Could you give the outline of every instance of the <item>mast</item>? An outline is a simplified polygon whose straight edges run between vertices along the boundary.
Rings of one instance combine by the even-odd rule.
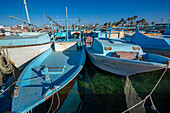
[[[22,0],[24,1],[24,6],[26,11],[28,23],[31,23],[30,20],[27,7],[26,0]]]
[[[66,41],[68,41],[68,21],[67,10],[67,6],[66,8]]]

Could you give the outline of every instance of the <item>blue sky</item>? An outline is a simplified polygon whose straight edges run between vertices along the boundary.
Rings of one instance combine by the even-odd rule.
[[[163,18],[163,22],[167,22],[168,19],[170,19],[170,0],[27,0],[28,9],[30,14],[31,22],[35,24],[39,23],[44,24],[44,19],[42,10],[43,11],[45,11],[45,15],[49,15],[52,18],[56,18],[56,14],[59,18],[65,18],[65,8],[67,5],[68,9],[68,14],[69,18],[76,18],[80,17],[82,19],[81,23],[84,24],[91,24],[89,23],[95,24],[98,22],[99,24],[103,24],[106,22],[113,22],[111,23],[118,21],[122,18],[126,19],[135,15],[139,16],[138,17],[137,20],[139,20],[143,18],[145,18],[147,22],[151,22],[154,21],[159,23],[161,20],[161,18]],[[0,24],[4,25],[4,26],[17,24],[17,21],[9,18],[8,15],[12,15],[13,16],[18,17],[18,11],[19,13],[19,18],[24,19],[24,15],[25,15],[25,20],[26,18],[25,10],[23,16],[23,0],[1,0],[0,5],[1,3],[0,18]],[[64,20],[57,23],[64,25],[65,24]],[[49,23],[49,20],[46,16],[46,22]],[[71,24],[74,22],[68,22]],[[31,6],[29,4],[30,2]],[[34,14],[35,12],[36,16]]]

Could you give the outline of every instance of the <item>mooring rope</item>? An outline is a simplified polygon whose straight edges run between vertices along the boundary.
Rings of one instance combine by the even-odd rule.
[[[50,113],[50,111],[52,107],[54,100],[54,94],[53,94],[51,102],[50,108],[49,108],[47,113]]]
[[[0,94],[1,95],[11,88],[15,83],[20,82],[27,81],[40,79],[46,77],[44,76],[41,77],[33,78],[22,80],[13,82],[12,84],[1,93]]]
[[[58,100],[58,104],[56,108],[52,113],[55,113],[58,109],[60,105],[60,98],[58,92],[56,92]]]
[[[121,113],[125,113],[129,111],[139,105],[143,102],[142,108],[143,110],[144,105],[146,100],[150,97],[150,98],[152,105],[153,109],[159,113],[156,109],[156,108],[153,103],[151,96],[152,94],[155,90],[163,77],[168,69],[170,63],[168,62],[167,66],[165,70],[161,76],[156,84],[152,90],[149,94],[149,95],[146,96],[145,99],[144,99],[138,103],[126,110]]]

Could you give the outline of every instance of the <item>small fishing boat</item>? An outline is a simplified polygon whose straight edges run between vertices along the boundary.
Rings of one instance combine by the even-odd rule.
[[[170,57],[170,34],[169,27],[170,26],[166,27],[166,31],[163,34],[163,35],[159,33],[160,34],[155,33],[147,34],[148,33],[143,34],[139,32],[139,29],[137,25],[136,28],[136,33],[132,35],[132,37],[130,41],[131,42],[137,44],[141,46],[144,52],[152,53],[161,55],[165,56]]]
[[[144,54],[140,46],[130,43],[120,39],[114,39],[98,38],[94,38],[91,46],[86,46],[86,50],[90,59],[93,64],[100,68],[109,72],[124,76],[128,76],[136,73],[140,73],[145,72],[162,69],[167,67],[167,62],[170,61],[170,59],[169,58],[153,54],[145,53]]]
[[[0,41],[0,46],[2,46],[7,49],[7,51],[6,53],[12,62],[14,62],[14,65],[21,70],[27,65],[29,61],[30,61],[35,57],[47,50],[51,47],[52,41],[51,41],[49,36],[48,33],[30,32],[24,32],[16,35],[12,35],[8,36],[1,40]]]
[[[81,47],[81,42],[79,41],[63,41],[59,42],[54,42],[55,50],[51,48],[39,56],[30,63],[23,71],[19,77],[14,89],[14,94],[12,102],[12,112],[28,112],[38,105],[52,97],[54,94],[60,90],[76,77],[77,74],[79,73],[83,66],[86,58],[85,51],[83,47]]]
[[[54,96],[57,92],[63,88],[73,80],[81,70],[85,62],[86,56],[82,38],[78,39],[69,39],[68,34],[68,24],[66,24],[67,29],[66,30],[67,32],[66,39],[60,39],[53,43],[51,48],[46,51],[33,60],[22,72],[20,75],[14,88],[14,93],[12,101],[12,112],[18,112],[16,113],[25,112],[23,113],[28,112],[32,110],[37,106]],[[68,21],[67,14],[67,6],[66,9],[66,22]]]

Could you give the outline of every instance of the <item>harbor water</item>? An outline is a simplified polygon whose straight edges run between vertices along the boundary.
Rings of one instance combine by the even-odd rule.
[[[49,111],[51,112],[55,110],[60,113],[121,113],[142,100],[149,94],[159,79],[163,72],[163,70],[156,71],[133,75],[128,77],[124,77],[113,74],[102,70],[98,68],[91,63],[89,59],[87,59],[85,64],[82,70],[76,78],[64,88],[58,92],[59,96],[58,99],[57,94],[52,98],[37,107],[33,112],[40,113],[46,113]],[[156,89],[151,96],[154,104],[158,112],[163,113],[168,113],[170,110],[169,104],[170,100],[169,95],[170,97],[170,73],[168,71],[162,79],[160,83]],[[141,104],[129,111],[129,113],[156,113],[152,107],[150,99],[148,98],[145,103],[143,109]],[[1,97],[1,107],[2,113],[6,111],[10,111],[10,107],[11,105],[10,100],[2,102],[5,98]],[[4,104],[7,109],[4,109]],[[58,107],[58,109],[55,108]]]
[[[87,59],[85,66],[77,77],[77,79],[69,95],[59,111],[64,113],[120,113],[126,110],[132,106],[143,100],[151,91],[159,79],[163,72],[163,70],[156,71],[139,74],[134,75],[127,77],[122,77],[102,70],[96,67]],[[151,107],[152,105],[150,99],[148,98],[145,103],[143,109],[141,104],[129,111],[129,113],[154,113],[158,112],[163,113],[168,113],[169,110],[170,112],[169,104],[170,100],[169,95],[170,97],[170,73],[168,72],[167,72],[162,79],[160,83],[152,95],[152,100],[157,111],[156,111]]]

